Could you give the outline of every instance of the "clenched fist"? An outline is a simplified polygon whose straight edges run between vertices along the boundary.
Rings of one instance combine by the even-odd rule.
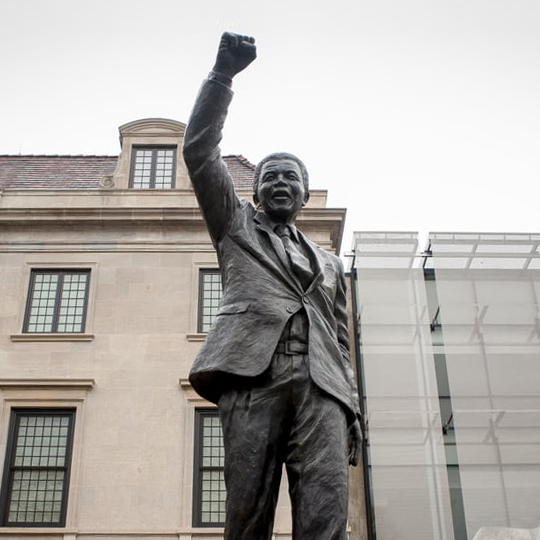
[[[232,79],[238,73],[247,67],[256,57],[256,53],[255,38],[248,36],[244,36],[232,33],[226,32],[222,35],[220,42],[217,56],[213,71],[221,74]]]

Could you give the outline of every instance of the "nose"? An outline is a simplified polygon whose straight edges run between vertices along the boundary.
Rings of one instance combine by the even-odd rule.
[[[276,184],[287,184],[287,181],[283,173],[279,173],[276,177]]]

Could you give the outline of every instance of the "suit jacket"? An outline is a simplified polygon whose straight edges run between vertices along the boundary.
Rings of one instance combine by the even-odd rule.
[[[305,291],[291,269],[281,240],[275,233],[267,216],[236,196],[233,183],[219,150],[221,133],[233,91],[217,81],[209,80],[203,84],[186,130],[184,142],[184,156],[196,195],[217,253],[222,276],[223,295],[218,313],[190,373],[190,381],[200,395],[217,404],[228,375],[255,377],[267,369],[289,318],[300,310],[305,309],[309,323],[309,367],[311,377],[315,384],[343,404],[352,422],[359,413],[359,401],[350,360],[346,307],[346,289],[343,269],[340,259],[319,247],[298,232],[310,252],[315,277]]]

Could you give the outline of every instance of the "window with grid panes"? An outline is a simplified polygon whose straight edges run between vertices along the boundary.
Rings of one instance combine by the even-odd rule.
[[[90,270],[32,270],[23,332],[30,333],[79,333],[84,332],[88,297]]]
[[[199,305],[198,332],[208,332],[217,314],[222,295],[222,288],[221,275],[218,269],[207,270],[200,270],[199,285]]]
[[[1,504],[3,526],[27,526],[43,527],[63,526],[65,521],[73,436],[74,410],[13,410],[3,478]]]
[[[209,527],[223,526],[225,520],[225,514],[226,494],[224,478],[224,453],[221,423],[217,410],[196,410],[195,468],[194,491],[194,526]]]
[[[130,181],[130,187],[134,189],[172,189],[175,185],[175,169],[176,147],[134,147],[132,151],[132,157]]]

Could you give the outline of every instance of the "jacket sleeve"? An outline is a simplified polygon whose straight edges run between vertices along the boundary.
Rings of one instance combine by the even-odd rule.
[[[336,319],[338,344],[342,355],[348,381],[350,385],[352,403],[356,417],[360,420],[360,404],[355,375],[351,366],[350,353],[350,347],[347,312],[346,305],[346,286],[343,266],[340,260],[336,258],[337,262],[338,270],[337,291],[334,303],[334,314]]]
[[[228,109],[233,93],[226,85],[214,80],[206,80],[203,84],[197,98],[185,133],[184,140],[183,154],[194,190],[214,245],[216,245],[226,232],[240,203],[235,193],[232,179],[222,158],[219,146],[222,136],[222,132]]]

